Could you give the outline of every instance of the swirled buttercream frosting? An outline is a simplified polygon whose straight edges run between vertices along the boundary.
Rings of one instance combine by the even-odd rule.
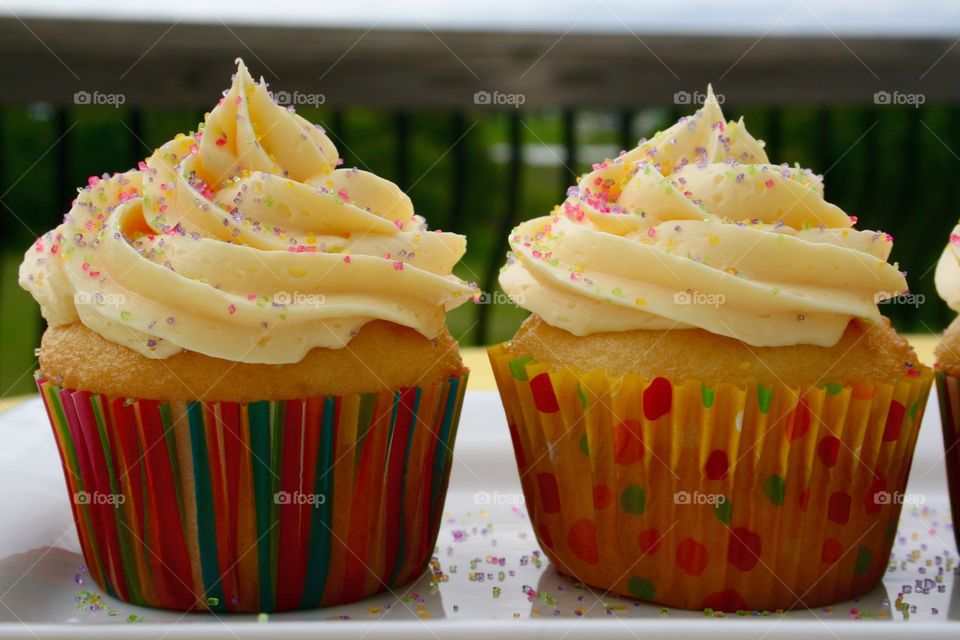
[[[827,346],[837,343],[852,317],[879,320],[878,302],[907,290],[904,274],[887,262],[893,243],[888,233],[854,229],[855,219],[824,199],[823,178],[797,166],[770,164],[762,143],[750,135],[742,121],[726,121],[711,89],[702,108],[619,157],[594,165],[550,215],[529,220],[514,229],[509,239],[511,252],[498,280],[511,299],[552,325],[577,335],[645,329],[702,329],[756,346],[807,344]]]
[[[410,199],[395,184],[367,172],[341,167],[336,148],[322,128],[274,102],[263,81],[255,82],[240,60],[232,84],[195,134],[179,135],[159,148],[135,170],[88,180],[59,227],[38,238],[27,252],[20,270],[20,282],[40,304],[43,315],[51,326],[80,322],[103,337],[152,358],[166,358],[184,349],[237,362],[285,364],[299,361],[312,347],[343,348],[365,323],[378,319],[410,327],[430,339],[444,330],[445,311],[470,299],[475,289],[452,274],[452,269],[465,252],[464,236],[429,230],[423,218],[415,214]]]

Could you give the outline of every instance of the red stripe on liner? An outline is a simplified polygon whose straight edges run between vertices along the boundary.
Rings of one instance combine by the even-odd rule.
[[[161,526],[152,526],[150,544],[155,551],[150,555],[154,570],[153,575],[161,577],[166,591],[171,597],[170,608],[189,610],[197,607],[197,597],[193,590],[193,577],[180,512],[175,497],[178,492],[173,473],[158,401],[142,399],[137,402],[143,431],[144,463],[149,487],[148,496],[151,521],[164,524]]]
[[[310,506],[297,499],[298,493],[303,498],[304,489],[301,484],[302,462],[300,458],[302,447],[304,402],[300,400],[292,400],[286,402],[283,448],[281,490],[287,501],[280,505],[279,542],[281,551],[278,555],[277,592],[276,608],[280,610],[296,609],[302,596],[304,584],[305,556],[300,539],[300,524],[303,518],[309,517]],[[312,485],[308,492],[312,493]]]
[[[410,435],[412,418],[417,388],[402,388],[400,392],[395,425],[390,445],[389,458],[387,462],[387,476],[386,483],[387,491],[385,508],[386,516],[384,535],[386,543],[386,562],[384,578],[388,581],[396,564],[399,553],[400,533],[403,524],[400,520],[401,504],[403,497],[401,484],[408,440]]]

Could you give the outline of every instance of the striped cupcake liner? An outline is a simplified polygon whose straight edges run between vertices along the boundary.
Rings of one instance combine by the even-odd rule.
[[[557,568],[594,587],[673,607],[688,609],[769,610],[820,606],[852,598],[874,587],[886,571],[902,505],[912,498],[904,493],[916,440],[933,377],[927,366],[890,384],[825,384],[803,391],[784,385],[708,384],[695,379],[677,385],[660,376],[653,379],[553,368],[529,356],[518,357],[499,345],[489,350],[515,451],[528,510],[540,545]]]
[[[38,372],[36,379],[57,441],[80,542],[89,573],[106,593],[134,604],[171,609],[249,612],[294,610],[348,603],[409,582],[422,574],[434,552],[452,461],[452,452],[468,374],[466,369],[445,382],[378,393],[245,403],[160,401],[109,397],[61,387]]]

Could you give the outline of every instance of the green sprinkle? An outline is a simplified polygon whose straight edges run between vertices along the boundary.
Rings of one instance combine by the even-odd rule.
[[[131,320],[132,318],[132,313],[128,311],[124,310],[122,310],[120,314],[120,317],[122,321],[127,322]]]

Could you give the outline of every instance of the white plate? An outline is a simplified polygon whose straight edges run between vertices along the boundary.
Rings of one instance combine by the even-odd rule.
[[[933,395],[926,413],[907,492],[926,501],[922,506],[905,506],[890,566],[882,584],[862,598],[830,608],[768,616],[708,618],[702,613],[671,610],[610,596],[584,588],[555,572],[539,551],[521,500],[520,485],[498,396],[493,391],[467,393],[437,556],[447,580],[434,585],[430,574],[411,585],[348,606],[266,616],[197,613],[187,614],[131,606],[103,594],[85,574],[52,434],[38,398],[0,414],[0,637],[73,638],[82,637],[177,638],[181,637],[360,638],[445,638],[564,637],[568,639],[642,636],[799,638],[820,635],[842,637],[960,637],[960,588],[956,588],[952,566],[958,564],[945,487],[938,408]],[[908,615],[894,605],[899,593],[904,592]],[[104,604],[93,611],[88,604],[98,599]],[[527,594],[531,586],[539,595],[532,602]],[[929,593],[917,592],[925,584]]]

